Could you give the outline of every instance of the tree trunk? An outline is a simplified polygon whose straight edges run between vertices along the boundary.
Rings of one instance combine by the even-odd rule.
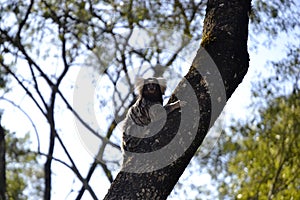
[[[174,187],[183,172],[202,142],[208,131],[224,107],[227,100],[241,82],[247,72],[249,64],[249,56],[247,50],[248,26],[249,19],[248,14],[251,8],[251,0],[208,0],[204,25],[202,42],[200,47],[189,71],[185,78],[181,81],[169,101],[174,102],[176,98],[186,101],[187,103],[181,112],[177,111],[171,113],[163,130],[157,134],[156,141],[163,145],[156,147],[156,152],[162,151],[162,149],[167,149],[164,153],[153,154],[153,158],[147,154],[135,154],[127,158],[124,162],[123,167],[112,184],[105,198],[106,200],[115,199],[166,199]],[[143,146],[143,152],[146,152],[153,147],[154,142],[149,142],[150,146]],[[193,104],[194,100],[188,88],[192,88],[197,104]],[[160,165],[162,160],[169,163],[165,165]],[[184,113],[188,113],[189,117],[185,119]],[[164,144],[169,147],[164,148]],[[179,123],[183,120],[184,123]],[[170,146],[173,141],[174,144]]]
[[[6,150],[5,137],[5,133],[4,129],[1,125],[1,112],[0,114],[0,200],[5,200],[6,198],[6,162],[5,155]]]

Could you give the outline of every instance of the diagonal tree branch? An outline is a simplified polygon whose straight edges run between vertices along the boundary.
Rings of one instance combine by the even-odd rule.
[[[34,4],[34,0],[31,0],[25,15],[24,18],[19,25],[19,27],[18,31],[16,35],[19,39],[21,38],[21,34],[22,30],[26,23],[26,22],[28,19],[31,12],[31,10]]]
[[[161,132],[161,141],[169,141],[168,136],[174,136],[174,134],[180,138],[176,144],[177,149],[183,149],[185,143],[192,141],[181,157],[163,168],[152,171],[151,170],[155,165],[156,159],[152,159],[148,160],[138,156],[129,158],[128,162],[124,163],[123,169],[117,176],[107,194],[104,200],[117,199],[166,199],[174,187],[181,175],[201,144],[209,129],[216,119],[222,110],[224,106],[220,104],[217,108],[211,107],[215,97],[213,93],[216,93],[216,88],[212,91],[208,88],[213,86],[214,82],[208,82],[205,76],[209,76],[214,71],[208,66],[209,56],[213,59],[219,71],[224,85],[227,99],[229,98],[243,79],[249,67],[249,56],[247,50],[248,27],[249,19],[248,14],[251,8],[251,0],[244,1],[236,0],[227,1],[225,0],[208,0],[204,25],[203,36],[201,46],[185,79],[181,81],[170,100],[171,103],[176,100],[175,96],[179,94],[183,97],[187,104],[185,109],[190,113],[195,112],[195,107],[189,104],[191,101],[190,97],[185,94],[186,85],[191,85],[196,95],[199,108],[200,118],[194,118],[189,120],[193,122],[184,122],[182,131],[178,133],[174,124],[180,122],[180,112],[174,112],[169,116],[170,122],[165,125],[168,127]],[[198,124],[197,135],[193,138],[189,138],[189,129],[194,123]],[[206,74],[199,74],[202,68],[208,69]],[[149,172],[139,173],[138,172],[145,169],[149,169]],[[216,76],[213,73],[211,77]],[[149,149],[152,147],[144,147]]]
[[[44,111],[44,110],[39,104],[35,98],[34,98],[32,94],[29,90],[17,76],[13,71],[11,71],[10,67],[2,62],[1,61],[1,65],[4,67],[8,74],[12,75],[12,76],[18,83],[23,89],[26,93],[31,99],[44,116],[46,116],[46,111]]]

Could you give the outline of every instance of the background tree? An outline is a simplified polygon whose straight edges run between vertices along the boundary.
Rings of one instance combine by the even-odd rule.
[[[6,145],[10,148],[7,148],[6,162],[7,186],[7,193],[8,199],[38,199],[42,198],[43,194],[43,173],[42,166],[38,163],[38,159],[36,154],[32,152],[29,148],[29,133],[23,138],[17,138],[14,133],[6,133]]]
[[[5,199],[6,197],[6,156],[5,158],[6,153],[5,136],[5,131],[1,124],[2,112],[0,114],[0,189],[0,197],[1,199]]]
[[[256,99],[250,109],[256,114],[245,122],[234,122],[232,125],[220,139],[218,147],[208,160],[214,167],[209,172],[215,181],[218,188],[220,198],[229,199],[264,199],[299,198],[299,193],[297,188],[299,184],[300,178],[298,171],[299,159],[299,150],[298,148],[300,140],[297,133],[299,132],[299,77],[295,70],[299,71],[298,54],[288,54],[287,58],[272,65],[277,73],[262,82],[261,86],[256,85],[254,88]],[[266,90],[258,90],[262,85]],[[282,79],[279,77],[286,77]]]
[[[284,198],[288,199],[295,198],[299,198],[299,193],[297,188],[299,184],[300,178],[297,165],[299,164],[299,152],[298,148],[300,140],[297,133],[299,132],[299,94],[292,94],[291,96],[285,97],[279,97],[269,104],[267,109],[260,112],[261,121],[256,124],[253,123],[242,126],[237,130],[233,130],[231,134],[236,135],[237,139],[230,145],[235,145],[238,150],[235,155],[230,156],[227,167],[230,179],[230,184],[222,184],[220,190],[222,195],[232,198],[247,199],[279,199]]]
[[[1,144],[1,182],[1,199],[18,199],[41,198],[43,189],[42,180],[43,175],[42,168],[38,162],[37,155],[30,151],[29,144],[29,134],[22,138],[17,138],[15,133],[11,133],[7,131],[1,126],[1,135],[5,144]],[[3,151],[2,145],[7,148]]]

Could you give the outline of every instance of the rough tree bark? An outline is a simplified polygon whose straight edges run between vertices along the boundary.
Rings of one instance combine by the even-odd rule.
[[[1,125],[1,112],[0,114],[0,200],[2,200],[6,199],[6,163],[5,154],[6,149],[5,140],[5,131],[3,127]]]
[[[151,168],[153,164],[153,160],[149,161],[143,159],[135,160],[135,158],[126,161],[126,166],[131,168],[132,173],[125,170],[121,170],[112,184],[105,198],[106,200],[113,199],[166,199],[172,190],[188,164],[201,144],[210,127],[222,110],[226,101],[230,98],[232,94],[243,79],[249,67],[249,56],[247,50],[247,46],[249,15],[251,7],[251,0],[208,0],[204,25],[202,42],[200,47],[189,71],[185,78],[181,81],[170,99],[170,102],[175,101],[178,94],[184,94],[180,96],[188,96],[184,99],[187,103],[186,108],[188,112],[194,112],[194,107],[189,105],[190,100],[188,95],[184,95],[186,84],[190,84],[196,94],[198,102],[200,117],[193,119],[198,125],[196,136],[192,138],[186,137],[189,133],[189,126],[184,127],[183,131],[179,133],[174,125],[180,120],[180,112],[173,112],[168,118],[165,129],[160,133],[159,141],[169,141],[174,138],[174,134],[180,134],[181,139],[178,143],[178,148],[184,147],[191,139],[191,143],[181,156],[173,162],[163,168],[154,171],[142,173],[133,173],[137,163],[142,165],[146,168]],[[214,82],[209,81],[207,76],[214,76],[214,70],[210,71],[210,67],[206,66],[209,62],[207,57],[208,53],[215,63],[221,76],[220,79],[224,85],[224,95],[224,100],[216,109],[212,105],[212,101],[219,101],[221,97],[215,96],[211,93],[216,93],[219,88],[214,88]],[[206,74],[199,73],[203,67],[206,69]],[[215,109],[213,117],[212,109]],[[136,168],[137,172],[141,168]]]

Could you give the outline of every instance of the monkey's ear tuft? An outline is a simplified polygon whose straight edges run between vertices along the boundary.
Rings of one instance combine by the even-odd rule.
[[[135,86],[136,92],[140,93],[142,91],[144,84],[145,79],[140,77],[139,77],[137,78],[136,79]]]
[[[157,78],[158,83],[159,83],[162,94],[164,94],[166,89],[166,79],[165,79],[161,77]]]

